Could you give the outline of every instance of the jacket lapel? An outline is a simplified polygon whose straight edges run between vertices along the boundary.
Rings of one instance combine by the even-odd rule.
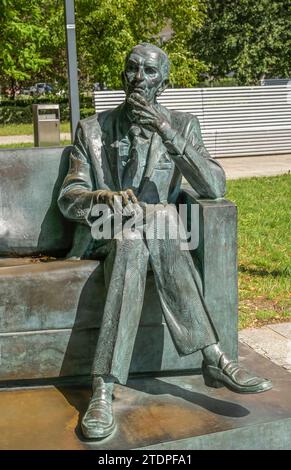
[[[119,172],[119,167],[118,163],[119,157],[119,143],[117,139],[113,140],[110,138],[112,137],[107,134],[103,144],[104,151],[106,154],[112,177],[112,179],[116,188],[116,189],[120,190],[121,188],[121,184]]]
[[[88,144],[90,156],[91,157],[92,169],[97,188],[100,189],[109,189],[112,184],[111,171],[108,165],[107,157],[104,154],[103,138],[103,134],[101,126],[99,122],[96,117],[92,118],[88,123],[89,124],[85,124],[88,138]]]
[[[115,111],[110,122],[110,127],[106,125],[104,130],[103,128],[103,147],[105,152],[107,156],[108,163],[111,170],[112,178],[114,182],[116,189],[121,190],[122,187],[119,162],[120,160],[120,142],[121,138],[120,127],[120,121],[122,118],[123,113],[119,106]]]

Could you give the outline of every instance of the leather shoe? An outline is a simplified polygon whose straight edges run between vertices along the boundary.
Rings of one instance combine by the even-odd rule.
[[[205,385],[212,387],[218,388],[225,386],[238,393],[257,393],[266,391],[272,388],[272,382],[267,379],[258,377],[251,374],[237,363],[237,362],[229,360],[225,354],[223,353],[220,358],[218,366],[207,364],[203,360],[202,369]]]
[[[113,414],[112,405],[112,383],[108,386],[100,376],[96,380],[96,385],[87,410],[81,422],[81,428],[84,436],[89,439],[101,439],[110,435],[114,430],[116,425]]]

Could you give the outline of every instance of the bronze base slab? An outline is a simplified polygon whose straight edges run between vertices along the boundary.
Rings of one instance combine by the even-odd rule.
[[[100,449],[104,450],[149,449],[183,450],[198,449],[291,449],[291,374],[262,357],[246,346],[240,345],[240,362],[249,369],[272,380],[274,386],[272,390],[261,394],[239,395],[224,388],[219,389],[209,388],[205,386],[201,375],[192,375],[152,378],[131,378],[126,388],[116,384],[114,406],[117,423],[117,428],[113,435],[101,441],[86,441],[82,436],[80,430],[80,418],[85,411],[90,394],[90,388],[85,386],[50,386],[1,389],[0,397],[0,450],[24,449],[29,450],[66,450]]]

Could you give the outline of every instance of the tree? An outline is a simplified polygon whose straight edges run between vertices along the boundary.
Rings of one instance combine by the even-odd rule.
[[[57,82],[60,86],[64,87],[67,81],[67,67],[66,44],[66,38],[64,12],[64,0],[39,0],[42,18],[45,19],[44,23],[46,30],[46,37],[41,46],[41,54],[43,58],[47,60],[47,64],[43,68],[42,67],[40,81]]]
[[[290,76],[291,52],[290,36],[291,24],[288,0],[241,0],[237,2],[230,0],[219,1],[215,0],[206,0],[206,21],[194,31],[192,38],[192,51],[198,58],[206,63],[211,77],[216,79],[224,77],[230,72],[234,72],[235,76],[240,84],[256,84],[262,78],[266,76],[272,77],[279,76],[286,77]]]
[[[201,24],[203,17],[203,11],[199,6],[202,2],[198,0],[162,0],[158,1],[154,0],[99,0],[92,9],[92,0],[76,0],[77,41],[79,54],[79,67],[82,75],[88,75],[96,81],[105,82],[108,86],[116,88],[121,86],[121,74],[126,54],[133,46],[142,41],[147,41],[160,45],[163,41],[160,34],[163,29],[167,28],[170,33],[168,39],[164,42],[163,47],[169,54],[172,65],[171,79],[176,85],[185,86],[191,86],[197,82],[199,73],[203,68],[203,64],[195,58],[189,48],[189,40],[192,30]]]
[[[42,24],[42,14],[41,9],[37,0],[0,0],[0,8],[1,12],[0,21],[0,72],[1,80],[8,83],[14,89],[18,82],[29,79],[46,65],[51,62],[51,58],[44,58],[41,53],[42,44],[48,39],[48,33],[46,29]]]
[[[187,86],[195,85],[199,77],[199,73],[205,69],[202,62],[198,60],[190,49],[189,41],[193,29],[199,27],[204,19],[203,2],[199,0],[158,0],[75,0],[79,76],[81,88],[91,86],[95,82],[102,82],[113,88],[122,87],[121,74],[126,54],[133,46],[142,41],[148,41],[162,46],[168,53],[172,63],[171,80],[174,85]],[[0,79],[5,81],[10,80],[10,85],[32,80],[36,81],[66,82],[67,74],[64,17],[64,0],[0,0],[2,15],[0,19]],[[166,37],[162,31],[167,31]]]

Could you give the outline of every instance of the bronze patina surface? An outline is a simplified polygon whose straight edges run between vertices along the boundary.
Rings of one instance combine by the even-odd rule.
[[[268,374],[274,384],[274,389],[259,395],[244,395],[233,393],[226,388],[214,389],[205,386],[200,375],[157,378],[140,378],[130,379],[128,388],[116,384],[113,405],[118,426],[111,436],[101,441],[88,441],[83,438],[80,429],[80,417],[85,412],[91,392],[88,387],[66,386],[26,389],[4,390],[0,391],[0,449],[71,449],[75,450],[96,449],[133,449],[138,448],[173,449],[291,449],[291,403],[290,398],[291,374],[256,353],[246,346],[242,346],[240,359],[243,365],[250,369],[255,365],[256,371],[262,375]]]

